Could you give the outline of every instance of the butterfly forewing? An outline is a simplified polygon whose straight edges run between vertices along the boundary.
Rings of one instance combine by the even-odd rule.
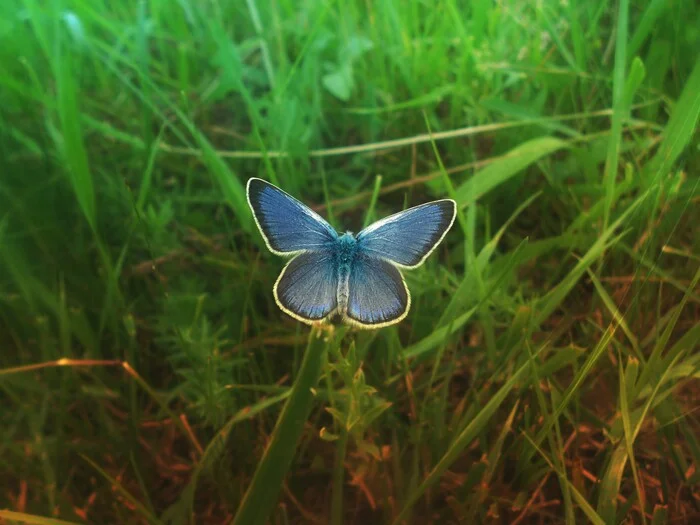
[[[260,179],[252,178],[248,182],[247,189],[248,201],[254,215],[257,224],[270,250],[279,255],[288,255],[299,252],[322,249],[335,241],[338,236],[334,229],[321,217],[305,205],[278,188]]]
[[[410,296],[400,271],[388,261],[370,256],[360,252],[356,257],[352,266],[348,283],[349,291],[346,315],[350,322],[367,328],[385,326],[399,321],[404,318],[410,305]]]
[[[445,199],[417,206],[378,221],[364,229],[357,235],[358,245],[361,250],[369,255],[388,260],[402,267],[411,268],[419,266],[443,238],[452,225],[456,215],[456,205],[453,200]]]
[[[323,250],[299,254],[286,265],[275,284],[274,291],[275,298],[279,306],[287,313],[299,320],[310,323],[324,319],[337,309],[338,272],[334,260],[334,253],[329,248]]]

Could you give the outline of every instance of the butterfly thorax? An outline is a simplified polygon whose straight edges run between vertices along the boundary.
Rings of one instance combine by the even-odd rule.
[[[341,316],[345,315],[347,308],[349,293],[349,280],[352,267],[354,261],[357,253],[357,242],[352,233],[348,232],[337,239],[335,252],[336,260],[336,266],[338,270],[338,289],[337,294],[338,312]]]

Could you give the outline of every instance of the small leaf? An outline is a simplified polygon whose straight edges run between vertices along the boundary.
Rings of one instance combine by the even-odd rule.
[[[328,431],[326,427],[322,427],[320,431],[319,432],[319,436],[322,440],[330,442],[335,441],[340,438],[339,437],[338,435]]]
[[[326,407],[325,409],[339,424],[344,425],[346,421],[346,417],[343,413],[336,409],[331,407]]]
[[[84,27],[79,17],[72,11],[65,11],[61,17],[67,27],[69,32],[76,43],[82,46],[86,46],[87,42]]]
[[[361,441],[357,443],[358,451],[364,452],[370,455],[375,459],[379,461],[382,459],[380,450],[375,444],[365,441]]]
[[[345,102],[349,100],[353,87],[352,66],[350,62],[346,62],[336,70],[324,76],[322,80],[324,87],[333,95],[337,98]]]
[[[369,50],[373,49],[374,45],[370,39],[360,36],[353,36],[348,41],[344,49],[344,54],[343,58],[349,62],[353,61]]]
[[[392,406],[392,403],[388,401],[384,401],[376,404],[376,405],[365,412],[362,417],[364,426],[367,427],[376,419],[389,408]]]

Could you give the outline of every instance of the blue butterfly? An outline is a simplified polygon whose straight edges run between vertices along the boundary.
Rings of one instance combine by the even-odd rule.
[[[397,323],[406,317],[411,303],[410,293],[399,269],[412,269],[420,266],[442,240],[453,224],[456,214],[456,202],[449,199],[439,200],[414,207],[375,222],[354,236],[351,232],[340,235],[319,215],[284,191],[261,179],[251,177],[247,184],[247,198],[257,225],[270,251],[280,256],[293,256],[281,272],[273,288],[274,297],[279,307],[293,318],[308,324],[314,324],[328,320],[337,314],[346,323],[362,328],[378,328]]]

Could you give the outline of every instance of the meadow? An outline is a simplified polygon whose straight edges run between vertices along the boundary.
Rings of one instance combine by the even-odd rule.
[[[45,525],[90,524],[575,524],[675,524],[700,522],[700,147],[696,130],[700,111],[700,4],[693,0],[434,1],[414,0],[2,0],[0,18],[0,523]],[[414,301],[408,317],[397,325],[370,331],[335,325],[312,329],[279,311],[271,290],[285,261],[267,250],[246,202],[245,185],[250,176],[266,179],[311,206],[339,231],[358,231],[370,222],[431,199],[454,198],[459,214],[449,234],[422,267],[404,273]]]

